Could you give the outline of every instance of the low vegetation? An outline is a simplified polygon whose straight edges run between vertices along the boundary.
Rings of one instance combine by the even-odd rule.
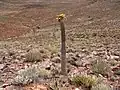
[[[7,16],[0,16],[0,22],[3,22],[8,20],[10,18]]]
[[[101,60],[95,60],[97,61],[93,61],[92,67],[92,71],[96,74],[108,75],[111,71],[110,68],[109,63],[108,65],[105,61]]]
[[[112,90],[112,88],[108,85],[101,83],[103,84],[99,84],[97,85],[92,87],[91,90]]]
[[[74,76],[72,80],[73,84],[78,85],[76,86],[81,86],[85,87],[90,88],[98,83],[98,78],[96,76],[86,75],[81,75],[79,76]]]
[[[47,77],[50,75],[50,72],[44,69],[42,69],[37,66],[33,66],[25,69],[21,69],[23,70],[18,71],[18,75],[16,76],[12,82],[14,84],[19,84],[17,85],[22,84],[22,85],[29,84],[30,83],[38,80],[38,78],[42,78]]]
[[[46,54],[44,51],[45,50],[33,49],[29,51],[28,52],[26,55],[25,63],[26,62],[35,62],[42,61]]]

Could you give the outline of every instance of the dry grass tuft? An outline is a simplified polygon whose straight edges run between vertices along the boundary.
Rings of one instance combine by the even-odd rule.
[[[43,50],[35,49],[30,50],[26,55],[26,59],[25,62],[34,62],[43,61],[44,58],[47,58],[47,55],[45,51]]]
[[[75,85],[80,86],[81,85],[85,87],[91,87],[97,84],[98,82],[98,81],[97,77],[88,75],[79,75],[81,76],[77,76],[73,77],[72,81]]]
[[[92,71],[96,74],[108,75],[111,71],[109,64],[108,65],[105,61],[101,60],[95,60],[97,61],[93,61],[92,67]]]

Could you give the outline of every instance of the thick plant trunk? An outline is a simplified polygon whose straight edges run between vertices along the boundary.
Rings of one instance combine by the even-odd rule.
[[[63,21],[62,23],[62,19],[60,22],[61,32],[61,74],[66,75],[67,75],[66,68],[66,46],[65,43],[66,45],[65,41],[66,43],[65,32],[65,27]]]

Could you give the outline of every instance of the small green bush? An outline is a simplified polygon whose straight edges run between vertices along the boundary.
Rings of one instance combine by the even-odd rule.
[[[86,75],[79,75],[81,76],[77,76],[73,77],[72,81],[75,85],[79,86],[82,85],[86,87],[90,87],[96,85],[98,82],[98,78],[94,76]]]
[[[41,69],[37,66],[33,66],[25,69],[21,69],[23,70],[18,71],[18,75],[16,76],[12,82],[12,83],[17,84],[24,84],[22,85],[27,84],[28,84],[32,82],[37,80],[37,79],[41,77],[41,78],[48,77],[50,74],[50,72],[44,69]]]
[[[97,85],[92,87],[91,90],[112,90],[112,88],[108,85],[102,83]]]
[[[111,71],[109,64],[108,65],[105,61],[99,60],[97,60],[93,62],[92,65],[92,71],[95,73],[104,75],[108,75]]]

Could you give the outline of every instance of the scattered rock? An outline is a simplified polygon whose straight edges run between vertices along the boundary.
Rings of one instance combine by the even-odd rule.
[[[11,50],[11,51],[8,52],[8,55],[11,56],[15,55],[15,52]]]
[[[35,27],[38,29],[40,29],[40,26]]]
[[[115,73],[113,74],[120,75],[120,70],[117,70],[113,72]]]
[[[48,70],[52,69],[51,68],[50,64],[49,66],[48,64],[45,69]]]
[[[75,88],[75,90],[81,90],[79,88]]]
[[[3,70],[6,66],[6,64],[0,64],[0,70]]]
[[[20,60],[21,58],[20,54],[19,56],[16,56],[16,59]]]
[[[51,68],[52,64],[52,61],[51,63],[49,59],[43,62],[40,62],[39,65],[40,68]]]
[[[24,53],[23,52],[20,56],[21,58],[25,58],[26,54]]]
[[[24,90],[48,90],[47,86],[38,84],[31,84],[26,86],[25,85]]]
[[[4,89],[7,90],[25,90],[20,86],[15,86],[11,85],[9,86],[8,86]]]
[[[70,48],[65,52],[68,53],[75,53],[77,51],[75,49],[71,48]]]
[[[77,60],[79,61],[76,61],[77,66],[79,67],[83,65],[83,62],[81,60]]]
[[[5,55],[4,57],[3,55],[2,60],[0,60],[0,61],[5,60]]]
[[[59,84],[60,82],[62,87],[68,86],[68,77],[66,76],[67,77],[63,76],[60,76],[59,79]]]
[[[66,53],[66,57],[68,58],[74,56],[74,53],[70,52],[71,53]]]
[[[86,49],[82,49],[82,51],[81,52],[88,55],[89,53],[90,52]]]
[[[53,64],[51,67],[51,72],[52,76],[58,75],[60,72],[60,65],[58,63],[57,65]]]
[[[113,59],[117,60],[118,62],[120,59],[120,57],[119,56],[111,55],[110,58]]]
[[[70,57],[75,61],[77,61],[79,59],[76,57]]]
[[[72,59],[67,62],[74,66],[78,67],[78,66],[75,61],[75,60]]]
[[[78,52],[77,54],[76,52],[75,57],[80,58],[80,54]]]
[[[54,57],[50,60],[55,63],[60,63],[61,59],[60,61],[60,57]]]
[[[52,76],[55,76],[59,74],[59,71],[56,69],[52,69],[51,72]]]
[[[45,53],[45,51],[46,50],[42,49],[38,51],[40,51],[40,53]]]

